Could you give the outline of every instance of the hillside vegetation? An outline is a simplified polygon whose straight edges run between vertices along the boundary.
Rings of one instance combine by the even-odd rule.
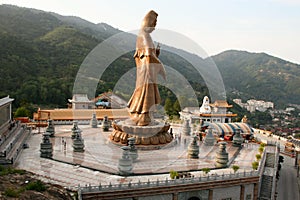
[[[121,31],[105,23],[95,24],[77,17],[60,15],[33,9],[24,8],[8,5],[0,5],[0,83],[2,87],[0,91],[0,98],[9,95],[15,99],[14,108],[24,105],[55,107],[66,107],[67,99],[71,98],[74,81],[80,66],[86,57],[99,43]],[[299,103],[300,94],[299,65],[294,64],[265,54],[256,54],[238,51],[228,51],[212,57],[221,72],[229,97],[253,98],[273,101],[277,104]],[[162,45],[160,58],[165,65],[173,68],[189,81],[195,92],[201,105],[203,96],[210,94],[202,78],[188,61],[178,56],[176,52],[183,51]],[[105,71],[98,84],[95,95],[109,90],[113,90],[116,83],[122,76],[135,67],[133,56],[134,52],[129,52],[116,59]],[[161,94],[163,101],[168,98],[174,103],[177,97],[168,87],[160,86]],[[128,34],[128,40],[120,41],[125,46],[135,41],[135,36]],[[125,91],[119,94],[128,99],[132,91]],[[198,59],[205,67],[208,60]],[[184,52],[192,57],[196,55]],[[177,83],[173,83],[173,87],[178,87]],[[186,91],[182,89],[184,97]],[[188,102],[189,98],[184,100]]]

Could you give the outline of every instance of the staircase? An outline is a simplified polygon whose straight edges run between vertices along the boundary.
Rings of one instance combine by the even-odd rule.
[[[7,136],[7,137],[2,140],[1,139],[0,150],[0,164],[13,164],[22,148],[25,141],[31,132],[27,130],[27,129],[25,125],[20,125],[20,123],[16,123],[16,126],[12,129],[8,131]]]

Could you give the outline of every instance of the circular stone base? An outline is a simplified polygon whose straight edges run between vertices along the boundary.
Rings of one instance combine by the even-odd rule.
[[[127,145],[128,141],[127,140],[128,138],[133,137],[135,138],[135,145],[140,149],[149,149],[149,148],[148,147],[152,146],[150,149],[155,149],[157,148],[154,147],[158,147],[157,150],[158,149],[166,144],[170,143],[173,139],[173,137],[168,131],[171,125],[162,123],[156,121],[153,123],[147,126],[139,126],[133,125],[129,123],[126,121],[119,121],[121,122],[113,123],[112,125],[114,129],[112,133],[110,135],[110,140],[114,143],[120,144],[123,145]]]

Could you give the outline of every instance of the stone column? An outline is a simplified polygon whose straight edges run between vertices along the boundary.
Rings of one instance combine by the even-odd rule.
[[[109,132],[109,125],[110,127],[109,123],[107,115],[106,117],[105,115],[102,123],[102,127],[103,131],[107,132],[108,130]]]
[[[198,153],[199,155],[199,145],[197,143],[197,136],[194,136],[193,140],[192,141],[188,147],[188,158],[194,159],[198,159],[199,158]]]
[[[212,132],[212,128],[210,127],[209,126],[207,131],[206,129],[206,135],[204,140],[204,144],[207,146],[213,146],[215,142],[215,139]]]
[[[47,122],[48,126],[47,124],[46,132],[50,133],[50,137],[54,137],[55,135],[55,131],[54,124],[52,119],[48,119]]]
[[[240,199],[244,200],[243,199],[245,198],[245,186],[243,185],[241,185]]]
[[[123,157],[119,159],[118,167],[120,175],[126,175],[124,176],[132,174],[133,165],[132,164],[132,160],[130,156],[129,157],[129,153],[130,147],[128,146],[124,146],[120,148],[123,150],[122,156]]]
[[[227,167],[227,164],[229,160],[228,157],[228,153],[226,151],[226,144],[228,143],[224,142],[220,142],[219,145],[219,149],[216,155],[215,164],[216,167],[219,168],[223,168]]]
[[[90,124],[92,128],[97,128],[98,124],[97,118],[96,117],[96,113],[93,113],[92,118],[90,121]]]
[[[172,198],[173,196],[172,200],[178,200],[178,193],[176,192],[177,193],[172,193]]]
[[[213,200],[213,191],[214,190],[210,189],[209,190],[208,200]]]
[[[233,146],[237,147],[241,147],[242,143],[243,143],[244,139],[240,134],[240,129],[238,128],[236,128],[236,131],[234,136],[233,137]]]
[[[73,145],[72,145],[74,153],[75,152],[84,152],[84,140],[81,136],[81,132],[82,132],[79,128],[76,132],[76,135],[73,141]]]
[[[258,183],[254,183],[253,195],[253,199],[258,199],[258,188],[259,184]]]
[[[129,153],[130,158],[131,156],[132,161],[133,161],[137,160],[138,156],[137,149],[135,145],[135,139],[136,138],[132,137],[127,139],[128,141],[128,145],[130,148]]]
[[[40,157],[47,158],[52,158],[53,154],[52,155],[53,150],[52,143],[50,141],[50,134],[49,132],[45,132],[43,135],[42,143],[40,143]]]
[[[190,123],[189,125],[189,120],[188,119],[184,119],[183,128],[182,126],[182,131],[183,135],[188,136],[190,136],[191,130]]]

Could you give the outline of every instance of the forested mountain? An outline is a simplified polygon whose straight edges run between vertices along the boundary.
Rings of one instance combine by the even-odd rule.
[[[230,50],[212,57],[221,72],[228,95],[241,98],[245,100],[251,98],[273,101],[275,102],[277,106],[289,103],[300,104],[300,65],[295,64],[263,53],[252,53],[241,51]]]
[[[67,99],[72,98],[72,90],[78,69],[85,58],[96,46],[104,40],[121,31],[104,23],[94,24],[80,18],[71,16],[62,16],[54,13],[8,5],[0,5],[0,97],[9,95],[15,99],[15,107],[25,103],[58,107],[66,107]],[[274,101],[276,103],[299,103],[300,92],[299,66],[265,54],[254,54],[246,52],[228,51],[212,57],[219,68],[223,78],[228,94],[245,98],[254,98]],[[188,61],[177,55],[179,51],[194,58],[196,56],[186,52],[163,45],[160,58],[165,65],[175,69],[191,83],[201,104],[204,95],[208,95],[208,91],[202,78]],[[129,52],[115,60],[104,73],[98,85],[95,95],[113,89],[115,84],[123,74],[136,66],[132,57],[134,52]],[[176,98],[174,94],[165,87],[160,87],[162,99],[169,98],[174,102]],[[135,38],[133,35],[128,35],[128,41],[122,41],[126,45],[129,41],[134,42]],[[197,59],[205,66],[209,59]]]

